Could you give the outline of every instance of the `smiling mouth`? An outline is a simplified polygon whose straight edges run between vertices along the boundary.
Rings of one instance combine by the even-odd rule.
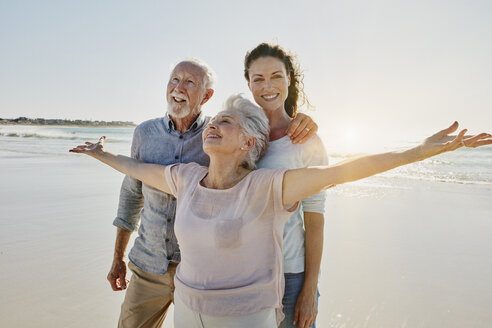
[[[218,139],[222,138],[222,137],[215,133],[209,133],[205,136],[205,140],[210,139],[208,138],[213,139]]]
[[[279,93],[272,95],[265,95],[261,96],[264,100],[269,101],[271,101],[277,99],[279,95]]]
[[[174,96],[172,97],[175,102],[180,103],[186,102],[186,99]]]

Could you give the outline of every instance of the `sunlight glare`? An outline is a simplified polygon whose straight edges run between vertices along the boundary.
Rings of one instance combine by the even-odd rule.
[[[358,130],[353,127],[348,127],[344,129],[342,135],[345,141],[346,142],[350,144],[354,144],[357,142],[358,138]]]

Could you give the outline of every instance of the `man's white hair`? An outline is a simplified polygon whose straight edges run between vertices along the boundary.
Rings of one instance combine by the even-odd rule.
[[[204,81],[201,82],[203,82],[206,89],[213,89],[216,79],[216,75],[215,73],[210,66],[203,61],[197,58],[192,57],[188,57],[181,60],[174,64],[171,68],[171,73],[175,69],[177,65],[181,64],[186,62],[191,63],[201,68],[205,72]]]
[[[261,159],[266,152],[268,145],[270,129],[268,119],[262,109],[240,94],[236,94],[229,97],[224,104],[224,110],[235,110],[239,115],[239,124],[241,127],[245,136],[255,138],[255,142],[253,148],[249,150],[242,166],[248,169],[255,169],[257,161]]]

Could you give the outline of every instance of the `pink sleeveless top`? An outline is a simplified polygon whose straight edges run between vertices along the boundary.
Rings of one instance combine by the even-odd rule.
[[[285,209],[282,203],[282,185],[285,169],[272,170],[262,169],[253,171],[231,188],[223,190],[204,188],[199,182],[206,176],[208,169],[195,163],[170,165],[165,168],[165,175],[169,186],[177,200],[175,230],[181,253],[181,261],[176,271],[175,280],[176,291],[183,302],[193,311],[212,316],[243,316],[273,308],[277,309],[277,320],[282,320],[281,303],[284,289],[282,243],[284,225],[292,213]]]

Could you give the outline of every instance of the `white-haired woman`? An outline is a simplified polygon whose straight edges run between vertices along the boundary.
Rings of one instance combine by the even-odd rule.
[[[131,158],[106,152],[103,147],[104,136],[95,144],[88,142],[69,151],[79,153],[85,153],[111,166],[119,171],[165,192],[177,196],[177,205],[175,229],[180,246],[182,258],[175,275],[175,327],[257,327],[274,328],[282,318],[281,307],[283,280],[282,231],[293,204],[331,185],[353,181],[403,165],[424,159],[446,151],[451,151],[463,146],[475,147],[492,143],[489,135],[484,133],[464,139],[465,129],[449,141],[448,135],[457,129],[457,123],[425,140],[421,145],[402,152],[393,152],[363,157],[331,167],[306,168],[291,170],[281,169],[273,170],[263,169],[253,170],[255,163],[264,153],[268,144],[269,128],[266,116],[253,104],[240,96],[232,96],[227,102],[224,110],[212,119],[203,133],[203,149],[210,157],[209,168],[193,164],[176,164],[167,166],[143,163]]]

